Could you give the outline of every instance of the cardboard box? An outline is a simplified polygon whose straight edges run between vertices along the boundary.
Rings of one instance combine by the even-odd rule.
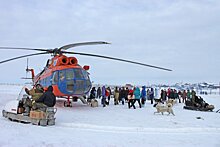
[[[30,111],[30,118],[38,119],[42,119],[46,118],[46,113],[42,111]]]

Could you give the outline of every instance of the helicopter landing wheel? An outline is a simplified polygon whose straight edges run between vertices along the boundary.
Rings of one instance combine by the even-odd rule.
[[[64,102],[64,107],[72,107],[72,103],[67,101]]]

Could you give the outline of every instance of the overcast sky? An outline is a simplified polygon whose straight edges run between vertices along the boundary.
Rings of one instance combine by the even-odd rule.
[[[96,58],[86,57],[77,55],[80,65],[90,65],[90,71],[91,80],[96,83],[119,84],[131,83],[134,84],[156,84],[160,83],[167,84],[179,82],[205,82],[219,83],[220,81],[220,13],[220,0],[104,0],[33,0],[29,1],[25,0],[10,0],[6,1],[0,0],[0,46],[41,48],[51,48],[60,47],[67,44],[88,41],[104,41],[111,42],[111,45],[103,45],[79,47],[68,50],[70,51],[83,52],[103,55],[137,61],[174,70],[169,72],[151,68],[114,61]],[[0,65],[1,74],[0,83],[4,82],[15,83],[25,83],[20,78],[25,76],[26,58],[5,63]],[[43,69],[46,62],[50,55],[42,55],[29,58],[29,66],[34,68],[36,73]],[[31,53],[30,51],[23,51],[1,50],[0,61],[13,57]]]

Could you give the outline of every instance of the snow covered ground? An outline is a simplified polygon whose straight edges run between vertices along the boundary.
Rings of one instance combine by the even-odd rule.
[[[218,147],[220,146],[220,113],[183,110],[183,104],[176,104],[173,108],[175,116],[170,115],[170,116],[152,113],[155,112],[155,108],[148,101],[144,108],[128,109],[127,105],[119,105],[115,106],[111,102],[110,106],[104,108],[100,106],[97,108],[92,108],[79,102],[73,103],[73,108],[63,108],[63,100],[58,100],[56,107],[58,108],[56,115],[56,125],[54,126],[44,127],[10,121],[4,117],[0,117],[0,146],[21,146],[58,147],[62,146],[101,147],[111,147],[150,146],[163,146],[167,147],[178,146],[183,146],[192,147],[196,146],[201,147],[201,146]],[[10,85],[0,85],[0,112],[4,107],[5,103],[16,98],[21,90],[22,86]],[[208,95],[202,96],[208,103],[216,105],[214,110],[220,109],[220,95]],[[197,119],[198,116],[202,119]]]

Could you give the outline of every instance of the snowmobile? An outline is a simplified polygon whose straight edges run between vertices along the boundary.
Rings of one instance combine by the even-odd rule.
[[[49,125],[55,125],[55,117],[54,117],[57,110],[56,108],[51,107],[47,107],[36,110],[31,110],[30,105],[27,104],[31,102],[31,101],[28,95],[24,94],[20,100],[18,99],[10,101],[6,104],[4,110],[3,108],[2,113],[3,117],[7,118],[12,121],[14,121],[26,123],[30,123],[34,125],[46,126]]]
[[[214,107],[215,109],[214,105],[211,105],[207,103],[203,100],[204,99],[198,96],[195,96],[195,103],[192,102],[192,100],[188,100],[185,102],[185,106],[182,108],[190,110],[203,111],[213,111]]]

